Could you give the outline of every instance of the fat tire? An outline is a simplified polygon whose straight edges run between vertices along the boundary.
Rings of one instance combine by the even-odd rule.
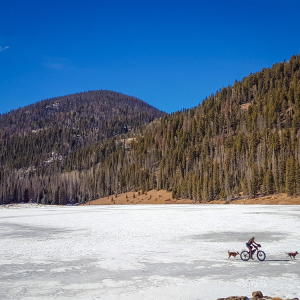
[[[250,253],[247,251],[242,251],[240,255],[241,259],[244,261],[248,261],[250,258]]]
[[[261,250],[260,249],[257,253],[257,256],[258,260],[263,261],[265,260],[266,256],[265,252]]]

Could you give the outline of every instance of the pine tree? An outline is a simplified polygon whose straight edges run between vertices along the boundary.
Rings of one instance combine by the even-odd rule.
[[[274,180],[273,175],[271,170],[268,170],[265,176],[264,189],[266,194],[269,194],[267,195],[274,193]]]
[[[286,181],[285,179],[286,187],[286,192],[289,196],[293,196],[294,195],[296,191],[295,172],[295,161],[293,157],[291,157],[287,159],[286,170]]]

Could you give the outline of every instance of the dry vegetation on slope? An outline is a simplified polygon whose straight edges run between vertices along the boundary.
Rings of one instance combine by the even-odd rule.
[[[152,190],[144,194],[136,192],[132,192],[115,195],[108,197],[100,198],[96,200],[88,202],[88,203],[84,205],[121,205],[144,204],[198,204],[200,203],[193,200],[187,199],[176,199],[172,198],[172,193],[165,190]],[[234,200],[228,204],[237,204],[246,205],[250,204],[271,205],[300,205],[300,197],[291,197],[286,194],[276,194],[250,199],[247,198]],[[203,202],[199,204],[226,204],[226,200],[217,200],[209,202]]]
[[[240,199],[234,200],[229,204],[250,204],[271,205],[300,205],[300,198],[299,196],[291,197],[286,194],[282,193],[281,194],[277,194],[269,195],[261,197],[257,197],[252,199],[244,198],[246,199]],[[224,200],[216,200],[209,203],[213,204],[224,204],[227,202]]]
[[[140,192],[130,192],[111,196],[102,198],[89,202],[85,205],[121,205],[142,204],[192,204],[196,202],[194,200],[186,199],[172,199],[172,193],[165,190],[151,190],[144,194]]]

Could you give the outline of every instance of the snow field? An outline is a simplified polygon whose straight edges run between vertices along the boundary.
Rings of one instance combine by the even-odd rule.
[[[201,299],[212,300],[233,295],[250,295],[257,289],[270,296],[299,297],[300,293],[299,279],[300,273],[298,260],[292,261],[286,258],[285,252],[299,251],[300,226],[300,207],[296,206],[190,205],[163,205],[48,207],[26,205],[8,209],[0,208],[0,284],[0,299],[80,299]],[[246,248],[245,243],[253,235],[267,255],[265,262],[253,261],[243,262],[238,258],[229,260],[227,251],[241,251]]]

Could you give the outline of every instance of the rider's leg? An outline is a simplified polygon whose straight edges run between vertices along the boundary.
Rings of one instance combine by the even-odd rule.
[[[247,247],[249,250],[250,254],[250,258],[253,259],[252,256],[252,247],[247,245]]]

